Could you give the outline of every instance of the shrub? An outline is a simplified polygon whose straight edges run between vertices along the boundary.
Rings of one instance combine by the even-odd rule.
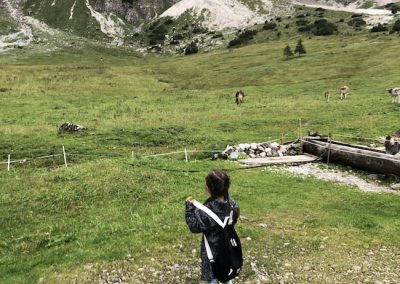
[[[169,18],[163,23],[166,25],[170,25],[174,22],[173,19]]]
[[[355,18],[351,18],[348,22],[348,25],[351,26],[356,27],[354,28],[359,28],[366,25],[366,21],[361,17],[353,17]]]
[[[298,27],[298,31],[301,32],[308,32],[312,30],[313,29],[313,25],[304,25],[306,26],[302,26]]]
[[[184,39],[184,36],[182,34],[176,33],[178,34],[173,35],[173,40],[180,40]]]
[[[186,45],[185,51],[185,55],[188,55],[198,53],[198,47],[196,43],[195,42],[191,42],[187,47]]]
[[[309,21],[305,19],[299,19],[301,20],[297,20],[296,23],[297,26],[305,26],[309,24]]]
[[[400,4],[396,3],[389,3],[384,6],[387,9],[391,10],[392,14],[396,14],[400,9]]]
[[[232,47],[235,46],[240,45],[249,41],[254,38],[252,37],[258,33],[258,31],[256,30],[247,30],[242,33],[241,33],[234,39],[229,42],[228,47]]]
[[[217,34],[215,34],[211,37],[214,39],[219,38],[223,38],[223,34],[219,33]]]
[[[155,44],[164,41],[165,37],[165,36],[167,32],[166,28],[162,25],[157,25],[159,26],[152,26],[151,32],[148,36],[150,43],[154,45]]]
[[[400,20],[397,20],[393,25],[390,31],[391,33],[398,32],[400,31]]]
[[[195,34],[206,33],[207,31],[208,30],[201,27],[197,26],[193,28],[193,33]]]
[[[312,30],[313,34],[317,36],[325,36],[335,34],[333,33],[337,32],[337,26],[334,24],[330,22],[329,22],[325,19],[319,19],[314,22]]]
[[[264,24],[263,29],[266,30],[274,30],[277,26],[277,24],[273,22],[269,22],[269,23]]]
[[[388,30],[386,26],[385,26],[380,23],[376,24],[378,25],[372,27],[371,32],[383,32]]]

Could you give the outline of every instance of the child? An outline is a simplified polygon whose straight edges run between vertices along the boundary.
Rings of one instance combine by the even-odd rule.
[[[233,210],[232,220],[234,225],[236,223],[240,213],[238,204],[234,200],[229,197],[230,178],[223,170],[214,170],[207,175],[205,179],[206,183],[206,189],[210,197],[206,201],[204,205],[210,209],[222,220],[227,216],[229,216],[231,211]],[[215,245],[218,241],[218,231],[220,227],[213,219],[204,212],[196,208],[193,204],[195,201],[192,197],[188,197],[186,201],[186,212],[185,214],[186,222],[192,233],[204,233],[210,246],[212,253],[215,254]],[[201,279],[208,282],[210,284],[216,284],[219,282],[213,274],[209,259],[208,259],[203,238],[202,237],[201,248]],[[227,284],[231,284],[233,282],[228,280]]]

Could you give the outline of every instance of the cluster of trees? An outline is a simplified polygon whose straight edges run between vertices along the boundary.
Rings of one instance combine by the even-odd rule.
[[[283,52],[285,57],[288,58],[293,57],[295,53],[297,53],[299,57],[304,54],[306,54],[306,52],[305,48],[302,43],[302,41],[303,40],[299,39],[295,48],[294,53],[291,49],[289,45],[286,45],[285,49],[284,47],[284,52]]]
[[[389,28],[386,24],[384,25],[383,25],[380,23],[372,27],[371,32],[382,32],[389,31],[391,33],[400,32],[400,20],[396,20],[393,25]]]
[[[338,28],[335,24],[330,22],[323,18],[322,19],[318,19],[311,23],[308,20],[304,19],[300,19],[296,21],[296,23],[299,32],[310,32],[315,35],[318,36],[324,36],[331,35],[337,32]]]
[[[229,48],[240,45],[246,43],[252,39],[258,32],[257,30],[246,30],[238,35],[237,37],[229,42],[228,47]]]

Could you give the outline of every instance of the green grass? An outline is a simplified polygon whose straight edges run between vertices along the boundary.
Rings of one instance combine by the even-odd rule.
[[[312,179],[260,170],[234,170],[237,166],[229,162],[191,159],[188,164],[179,156],[155,160],[136,158],[131,166],[131,150],[137,155],[187,149],[220,149],[229,144],[279,138],[283,131],[287,140],[296,137],[299,118],[303,122],[304,130],[313,129],[325,133],[370,137],[388,134],[398,129],[399,107],[392,104],[384,89],[398,84],[399,71],[392,59],[398,55],[398,36],[359,33],[354,36],[342,36],[302,38],[308,54],[288,60],[283,58],[283,49],[288,41],[294,45],[298,37],[249,45],[229,51],[224,49],[185,57],[139,57],[125,49],[104,49],[94,46],[83,49],[61,49],[48,53],[36,53],[34,48],[13,51],[1,57],[0,82],[0,155],[4,161],[9,153],[13,159],[60,153],[63,144],[69,153],[90,156],[68,156],[70,168],[62,168],[62,158],[13,165],[9,174],[3,164],[0,173],[0,283],[64,282],[95,282],[108,271],[126,277],[131,283],[159,283],[162,276],[156,271],[169,271],[163,280],[168,283],[195,283],[199,281],[198,249],[200,238],[189,233],[183,219],[183,200],[189,195],[205,200],[204,177],[212,168],[228,168],[233,179],[232,194],[241,206],[243,218],[236,228],[243,240],[246,262],[241,281],[256,282],[263,274],[266,282],[276,282],[287,273],[293,273],[291,282],[310,283],[332,282],[351,283],[369,278],[381,281],[399,274],[399,196],[362,193],[350,188]],[[66,120],[85,125],[90,129],[82,134],[58,134],[57,127]],[[234,103],[234,92],[241,88],[247,93],[246,102],[238,108]],[[343,84],[351,88],[348,101],[340,101],[338,90]],[[335,95],[329,104],[324,101],[323,92],[329,88]],[[347,272],[357,265],[368,271],[361,275]],[[18,81],[9,81],[10,74],[18,74]],[[93,263],[93,269],[86,269],[88,263]]]
[[[6,35],[17,32],[18,30],[17,24],[15,22],[5,11],[0,11],[0,35]]]

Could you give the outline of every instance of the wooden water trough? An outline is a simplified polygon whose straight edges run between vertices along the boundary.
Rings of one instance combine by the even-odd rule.
[[[349,166],[367,171],[385,174],[392,174],[400,177],[400,157],[389,154],[382,150],[361,146],[348,144],[336,141],[329,140],[326,138],[305,137],[303,141],[303,152],[320,157],[325,161]]]

